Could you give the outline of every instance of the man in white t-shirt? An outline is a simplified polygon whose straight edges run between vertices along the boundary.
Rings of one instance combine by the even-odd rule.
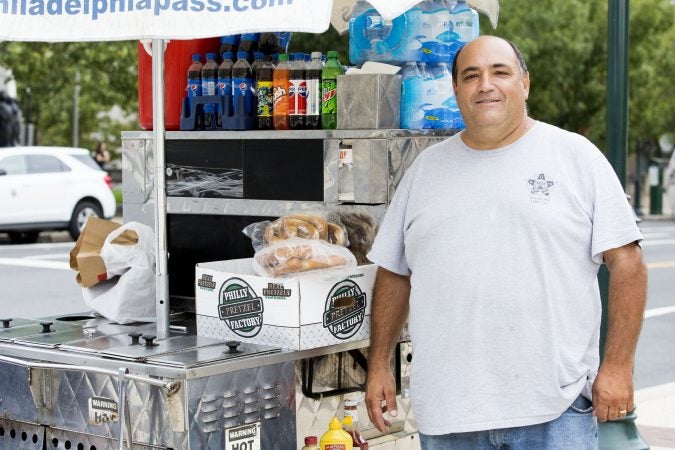
[[[603,154],[584,137],[529,118],[526,107],[530,82],[523,56],[511,42],[487,35],[469,43],[457,55],[453,69],[453,86],[467,129],[421,153],[406,172],[389,207],[368,259],[379,265],[372,307],[371,342],[366,400],[371,420],[383,433],[390,424],[383,415],[383,409],[396,418],[395,382],[388,361],[403,326],[407,319],[413,350],[411,374],[411,399],[423,449],[597,449],[597,422],[622,418],[634,407],[632,375],[634,356],[646,299],[646,269],[639,244],[642,237],[618,179]],[[609,270],[609,317],[603,363],[599,366],[601,303],[596,273],[603,262]]]

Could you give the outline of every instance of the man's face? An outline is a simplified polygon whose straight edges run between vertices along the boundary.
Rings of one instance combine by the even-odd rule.
[[[522,74],[515,53],[508,43],[500,39],[486,36],[471,42],[460,53],[457,63],[457,83],[454,87],[458,105],[468,129],[475,127],[509,127],[522,121],[525,114],[525,105],[529,92],[529,74]]]

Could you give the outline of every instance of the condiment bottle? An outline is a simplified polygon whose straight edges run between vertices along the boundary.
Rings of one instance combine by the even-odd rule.
[[[352,438],[348,433],[343,430],[342,423],[335,416],[329,424],[329,430],[322,435],[320,442],[320,450],[353,450]]]
[[[345,414],[345,417],[343,421],[344,430],[351,436],[352,440],[353,449],[357,449],[368,450],[368,444],[367,442],[360,432],[356,423],[352,417]]]
[[[318,444],[318,440],[316,436],[308,436],[304,438],[305,445],[303,446],[301,450],[320,450],[320,448]]]

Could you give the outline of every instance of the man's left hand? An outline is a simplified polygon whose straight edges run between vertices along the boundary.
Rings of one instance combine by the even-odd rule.
[[[592,388],[593,408],[593,413],[597,418],[599,422],[603,422],[621,419],[634,409],[632,368],[613,367],[602,365],[601,366]]]

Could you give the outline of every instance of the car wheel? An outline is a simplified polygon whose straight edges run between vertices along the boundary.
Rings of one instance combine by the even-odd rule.
[[[89,217],[102,217],[103,214],[100,206],[94,202],[88,201],[81,201],[75,207],[71,218],[68,231],[73,240],[77,240]]]
[[[27,244],[36,242],[40,231],[14,231],[8,233],[9,237],[11,243],[16,244]]]

